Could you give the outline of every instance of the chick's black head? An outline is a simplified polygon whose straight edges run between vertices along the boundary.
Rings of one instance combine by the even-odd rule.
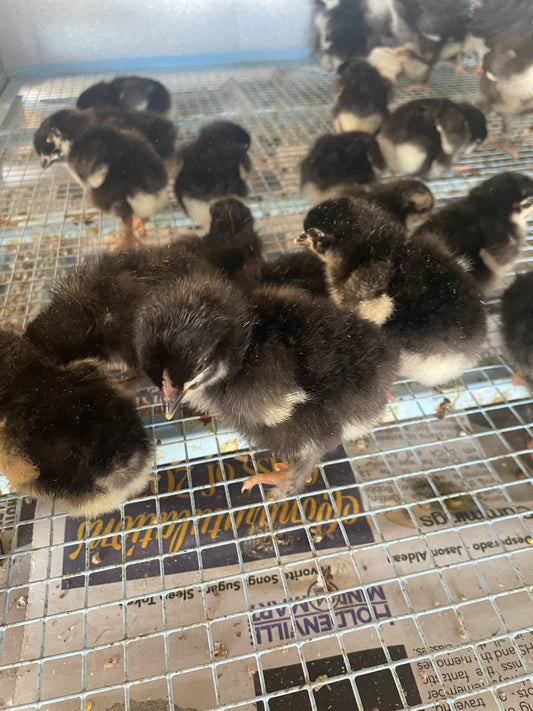
[[[215,121],[208,124],[201,129],[198,139],[201,142],[205,142],[211,144],[226,144],[233,143],[248,149],[251,142],[250,134],[243,128],[239,125],[229,121]]]
[[[501,215],[520,214],[526,217],[533,213],[533,181],[528,175],[509,171],[492,177],[471,190],[469,200],[488,214],[497,214]]]
[[[326,200],[310,210],[304,221],[304,232],[296,241],[309,247],[322,257],[333,249],[338,249],[344,252],[348,252],[376,236],[394,241],[399,231],[397,218],[392,216],[384,209],[367,198],[359,197]]]
[[[161,388],[167,416],[171,417],[182,399],[192,402],[201,408],[205,389],[220,382],[237,367],[243,356],[251,322],[246,303],[240,291],[222,279],[195,276],[181,279],[177,283],[160,288],[144,306],[138,317],[136,325],[136,347],[140,365],[156,386]]]
[[[244,203],[237,199],[233,198],[224,198],[213,203],[210,208],[211,222],[211,230],[223,231],[227,231],[231,233],[236,233],[241,231],[247,227],[253,225],[253,217],[250,210]]]
[[[480,109],[468,103],[459,103],[457,106],[464,117],[467,123],[470,134],[470,141],[477,146],[481,145],[486,139],[488,134],[487,129],[487,122],[484,114]]]

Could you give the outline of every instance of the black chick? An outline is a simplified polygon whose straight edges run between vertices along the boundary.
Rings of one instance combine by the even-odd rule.
[[[513,378],[513,382],[517,385],[525,385],[533,390],[533,303],[531,297],[533,290],[533,272],[529,271],[516,277],[515,281],[507,288],[502,297],[501,306],[502,328],[505,343],[514,365],[518,367],[519,371]]]
[[[419,180],[406,178],[383,183],[377,183],[366,188],[359,186],[342,187],[335,197],[365,197],[374,202],[387,211],[398,220],[398,225],[405,228],[407,232],[411,232],[416,224],[425,219],[434,207],[434,197],[429,188]]]
[[[416,49],[416,58],[421,59],[427,63],[427,71],[420,84],[411,88],[427,87],[432,70],[437,61],[457,56],[461,51],[473,18],[475,3],[470,0],[422,0],[392,0],[392,33],[401,44],[413,45]]]
[[[198,238],[194,236],[194,241],[176,240],[165,246],[142,249],[132,249],[103,254],[97,259],[70,270],[62,280],[52,287],[49,302],[26,328],[26,337],[46,356],[60,363],[87,358],[96,358],[102,361],[122,360],[131,368],[138,368],[134,340],[134,327],[135,315],[152,290],[165,287],[168,282],[199,271],[212,272],[212,268],[202,257],[197,248]]]
[[[260,278],[263,265],[263,245],[261,239],[255,230],[253,217],[248,207],[240,201],[234,198],[224,198],[211,204],[210,208],[211,222],[209,231],[200,239],[193,237],[189,239],[188,243],[192,251],[197,253],[213,267],[221,272],[232,281],[236,281],[244,286],[255,286]]]
[[[242,487],[247,490],[257,483],[277,483],[273,498],[286,497],[300,492],[322,456],[338,444],[342,436],[355,439],[366,435],[379,420],[387,399],[387,392],[396,374],[397,353],[377,327],[337,308],[325,299],[313,299],[301,289],[279,288],[261,288],[245,294],[223,279],[186,279],[164,293],[156,294],[143,308],[136,325],[139,361],[155,385],[161,387],[167,414],[170,418],[182,400],[198,410],[219,416],[260,448],[267,448],[283,458],[294,458],[294,467],[287,473],[253,478]]]
[[[387,3],[370,0],[315,0],[313,19],[314,30],[313,47],[313,52],[320,57],[320,61],[323,67],[330,71],[334,71],[345,61],[355,56],[365,56],[370,48],[376,44],[382,44],[381,38],[390,35],[391,13]]]
[[[35,498],[50,497],[63,504],[70,515],[92,518],[117,508],[129,498],[141,492],[147,485],[152,467],[153,449],[131,399],[110,381],[94,362],[79,361],[66,366],[59,366],[44,358],[25,337],[10,331],[0,331],[0,468],[10,481],[14,492]]]
[[[318,257],[309,251],[294,250],[283,254],[273,261],[264,263],[261,272],[261,281],[262,285],[283,286],[290,286],[304,289],[314,296],[328,298],[329,294],[324,265]]]
[[[505,37],[497,41],[495,45],[485,57],[483,63],[483,71],[479,84],[479,95],[476,101],[477,105],[487,112],[493,111],[499,114],[502,120],[501,138],[496,145],[510,154],[514,158],[518,158],[518,153],[509,145],[508,138],[512,119],[516,116],[533,112],[533,34],[529,25],[529,34],[525,37]]]
[[[174,186],[176,197],[186,214],[201,227],[208,227],[211,218],[209,208],[213,201],[227,196],[244,198],[249,194],[246,179],[248,173],[251,169],[251,163],[248,154],[251,138],[247,131],[237,124],[225,121],[217,121],[203,127],[197,139],[184,147],[179,152],[181,167]]]
[[[66,158],[69,167],[90,195],[94,204],[103,212],[113,214],[124,222],[125,230],[123,237],[117,240],[119,247],[133,246],[140,243],[133,230],[133,218],[137,217],[144,221],[153,216],[168,200],[168,179],[164,164],[152,145],[135,131],[118,131],[108,128],[93,128],[72,141],[57,128],[52,128],[50,139]]]
[[[441,384],[459,376],[476,363],[486,330],[486,313],[475,283],[453,256],[439,247],[435,240],[412,238],[408,241],[388,212],[365,198],[342,198],[327,201],[310,210],[304,221],[304,232],[298,240],[313,250],[324,260],[332,297],[339,306],[354,310],[362,317],[383,325],[384,333],[401,346],[400,375],[430,386]]]
[[[467,197],[454,201],[436,212],[416,230],[415,235],[429,234],[438,238],[455,255],[463,259],[467,268],[478,283],[484,297],[494,296],[504,285],[505,276],[513,269],[527,238],[527,220],[533,213],[533,180],[527,176],[519,173],[505,172],[488,179],[470,191]]]
[[[454,162],[480,145],[487,138],[486,120],[481,111],[467,104],[457,104],[447,99],[435,99],[431,98],[411,101],[400,106],[385,119],[377,139],[385,161],[392,170],[409,174],[432,177],[440,175],[451,167]]]
[[[300,165],[300,185],[308,204],[315,205],[333,195],[338,195],[339,189],[356,184],[363,184],[375,181],[384,169],[385,164],[376,140],[369,134],[357,130],[345,133],[323,135],[318,138]]]
[[[170,113],[171,103],[169,92],[161,83],[155,80],[136,76],[123,76],[114,78],[111,82],[101,81],[91,86],[82,92],[78,98],[76,106],[80,109],[109,106],[123,109],[129,111],[145,111],[165,115]]]
[[[120,131],[126,130],[135,131],[148,140],[163,160],[168,173],[173,174],[176,169],[175,145],[177,136],[177,129],[171,122],[159,116],[146,112],[129,112],[117,109],[105,108],[81,111],[77,109],[63,109],[46,118],[34,135],[34,147],[41,159],[41,164],[44,169],[53,161],[64,157],[54,142],[48,140],[53,129],[62,135],[64,140],[72,142],[93,128],[105,127]]]
[[[392,92],[392,84],[379,73],[376,69],[363,59],[353,58],[342,64],[337,70],[336,89],[336,103],[333,110],[335,130],[339,133],[351,131],[360,131],[372,134],[377,132],[388,113],[388,105]]]

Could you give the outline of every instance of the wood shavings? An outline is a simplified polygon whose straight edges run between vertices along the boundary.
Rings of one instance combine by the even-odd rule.
[[[331,571],[331,565],[324,568],[321,566],[322,573],[325,581],[327,592],[333,592],[337,590],[336,586],[333,583],[333,575]]]
[[[102,562],[102,558],[100,553],[101,552],[97,551],[92,554],[91,558],[91,562],[93,565],[97,565],[101,563]]]
[[[214,645],[214,655],[213,655],[215,659],[223,659],[227,657],[228,655],[228,650],[224,643],[219,642],[215,642]]]
[[[85,711],[91,711],[91,710],[93,707],[93,703],[91,700],[87,699],[85,702]]]
[[[115,655],[106,660],[104,664],[104,668],[112,668],[116,666],[118,664],[119,658],[119,657]]]
[[[458,628],[457,632],[460,638],[461,637],[463,639],[467,639],[467,634],[466,629],[462,626]]]
[[[501,701],[505,701],[507,700],[507,696],[505,692],[502,690],[498,690],[497,695],[498,693],[498,697]]]
[[[16,607],[19,608],[24,608],[27,606],[28,602],[27,597],[21,596],[16,601]]]
[[[257,669],[255,666],[251,665],[247,667],[247,672],[248,676],[252,677],[257,673]]]

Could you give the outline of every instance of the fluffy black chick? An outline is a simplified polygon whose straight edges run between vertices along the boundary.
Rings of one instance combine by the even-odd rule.
[[[53,140],[48,140],[53,129],[62,135],[64,140],[72,142],[78,139],[85,133],[94,128],[105,127],[120,131],[135,131],[149,141],[165,163],[167,170],[171,175],[176,168],[175,146],[177,135],[177,129],[171,122],[157,115],[147,112],[133,112],[110,108],[96,108],[83,111],[76,109],[63,109],[46,118],[34,135],[34,147],[41,159],[42,168],[48,167],[52,161],[65,158]]]
[[[461,51],[473,18],[475,3],[471,0],[448,0],[444,3],[440,0],[392,0],[392,32],[401,45],[407,44],[416,47],[416,57],[427,62],[427,70],[420,86],[427,86],[433,68],[437,61],[457,56]]]
[[[9,478],[13,492],[37,498],[50,497],[64,505],[70,515],[92,518],[117,508],[129,498],[143,490],[149,479],[153,458],[152,445],[138,415],[133,400],[115,386],[93,361],[78,361],[66,366],[59,366],[48,360],[23,336],[10,331],[0,331],[0,469]]]
[[[336,85],[336,101],[333,112],[335,130],[339,133],[351,131],[360,131],[372,134],[377,132],[388,112],[388,105],[392,92],[392,84],[386,79],[382,77],[378,70],[362,59],[353,58],[343,63],[337,70]]]
[[[176,240],[165,246],[142,249],[132,249],[103,254],[97,259],[69,271],[66,276],[52,287],[48,303],[27,327],[25,336],[46,356],[60,363],[87,358],[96,358],[102,361],[122,360],[131,368],[138,368],[134,343],[134,327],[135,315],[152,290],[165,287],[166,283],[199,271],[213,271],[210,265],[204,260],[194,244],[200,240],[196,237],[192,242]]]
[[[212,202],[223,197],[232,197],[245,198],[248,194],[248,187],[246,183],[247,174],[251,169],[251,163],[248,154],[251,138],[247,131],[238,125],[227,121],[217,121],[203,127],[195,141],[183,147],[179,152],[181,167],[174,185],[176,197],[186,214],[201,227],[208,227],[211,218],[209,208]]]
[[[338,193],[339,189],[356,184],[361,185],[375,181],[385,168],[385,164],[376,140],[369,134],[358,131],[344,133],[323,135],[318,138],[300,165],[300,185],[308,204],[314,205]]]
[[[341,437],[359,438],[367,434],[378,421],[386,403],[388,390],[396,374],[397,356],[395,348],[388,344],[380,329],[323,299],[313,299],[301,289],[279,288],[261,288],[245,294],[224,279],[186,279],[165,293],[156,295],[143,307],[136,325],[139,361],[153,382],[161,388],[169,418],[182,400],[197,409],[220,417],[260,448],[267,448],[279,456],[294,459],[294,467],[286,474],[252,478],[243,488],[251,488],[256,482],[277,483],[273,498],[287,497],[301,491],[321,457],[340,442]]]
[[[324,265],[321,259],[309,251],[293,250],[283,254],[274,260],[263,264],[261,274],[261,281],[262,285],[283,286],[290,286],[304,289],[314,296],[328,298],[329,292]]]
[[[525,243],[527,235],[527,219],[533,215],[533,180],[525,175],[513,172],[505,172],[488,179],[472,189],[466,197],[452,202],[434,213],[426,222],[417,229],[415,235],[429,234],[438,238],[455,255],[464,259],[468,269],[477,282],[484,296],[491,297],[505,285],[505,277],[513,268]]]
[[[78,98],[76,106],[80,109],[108,106],[119,108],[129,111],[147,111],[164,115],[169,114],[171,107],[170,93],[160,82],[155,80],[136,76],[122,76],[115,78],[109,82],[101,81],[91,86],[82,92]]]
[[[400,106],[385,119],[377,139],[385,161],[390,169],[409,174],[432,177],[440,175],[462,156],[469,153],[481,144],[487,137],[486,121],[482,112],[469,104],[457,104],[447,99],[438,99],[430,98],[410,101]]]
[[[263,265],[263,245],[261,239],[255,229],[252,213],[244,203],[234,198],[224,198],[211,204],[210,208],[211,222],[209,231],[199,239],[195,236],[175,242],[179,246],[181,242],[192,254],[196,254],[229,279],[245,286],[255,286],[260,278]]]
[[[127,247],[140,243],[133,230],[133,217],[145,220],[151,217],[168,201],[168,179],[164,164],[152,145],[135,131],[119,131],[109,128],[96,128],[89,130],[73,141],[58,128],[52,128],[49,138],[66,158],[68,166],[90,195],[93,202],[103,212],[113,214],[124,222],[125,232],[118,242],[118,247]]]
[[[429,386],[442,384],[458,376],[476,363],[486,330],[486,313],[475,282],[451,254],[440,248],[436,240],[407,238],[390,214],[366,198],[343,198],[327,201],[310,210],[304,221],[304,232],[298,240],[313,250],[324,260],[332,297],[340,307],[352,309],[362,317],[383,325],[384,333],[401,347],[400,374]]]
[[[409,232],[413,230],[415,225],[427,218],[434,206],[434,197],[429,188],[420,180],[406,178],[382,183],[376,183],[368,187],[356,186],[342,187],[335,197],[364,197],[376,203],[397,219],[399,224]]]
[[[516,277],[515,281],[507,288],[502,297],[501,306],[502,330],[506,347],[514,364],[519,370],[518,378],[514,377],[516,384],[522,384],[524,379],[529,388],[533,388],[533,302],[531,298],[533,291],[533,272],[529,271]]]
[[[530,24],[527,36],[509,37],[504,37],[497,41],[489,53],[485,55],[479,86],[479,95],[476,103],[487,112],[493,111],[499,114],[502,119],[501,139],[498,145],[516,159],[519,154],[508,144],[508,135],[510,131],[512,119],[517,116],[533,112],[533,32]]]

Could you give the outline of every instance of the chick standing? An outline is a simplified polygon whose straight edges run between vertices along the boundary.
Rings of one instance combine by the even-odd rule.
[[[507,143],[512,119],[516,116],[533,112],[533,32],[529,24],[527,36],[501,38],[484,58],[482,74],[479,85],[479,95],[476,104],[486,111],[494,111],[502,117],[502,125],[501,136],[496,146],[508,152],[512,157],[517,158],[519,154]]]
[[[383,326],[385,334],[401,346],[400,374],[429,386],[442,384],[458,376],[475,364],[486,332],[486,313],[475,283],[454,257],[429,238],[407,241],[396,220],[375,204],[363,198],[343,198],[327,201],[310,210],[304,221],[304,232],[298,240],[313,250],[324,260],[332,297],[341,307],[353,310],[360,316]]]
[[[70,515],[92,518],[117,508],[129,498],[141,492],[148,483],[153,461],[153,448],[138,416],[133,401],[109,381],[101,370],[92,361],[78,361],[66,366],[57,365],[42,356],[25,337],[9,331],[0,331],[0,468],[11,483],[12,491],[35,498],[50,497],[64,505]]]
[[[181,167],[174,186],[176,197],[186,214],[201,227],[208,227],[211,218],[209,208],[212,202],[223,197],[245,198],[248,194],[247,175],[251,169],[251,163],[248,154],[251,138],[247,131],[238,125],[228,121],[216,121],[204,127],[196,140],[182,148],[179,153]]]
[[[118,240],[118,247],[132,246],[140,243],[133,230],[133,217],[145,220],[151,217],[164,205],[168,198],[168,178],[163,162],[151,144],[134,131],[118,131],[108,128],[91,129],[73,141],[57,128],[52,128],[49,139],[65,155],[68,166],[90,195],[94,204],[103,212],[113,214],[124,222],[125,230],[123,237]]]
[[[42,168],[48,167],[53,160],[64,159],[61,149],[53,142],[48,140],[52,131],[57,131],[62,137],[63,141],[73,142],[81,137],[86,132],[94,128],[106,127],[119,131],[135,131],[148,140],[162,159],[170,176],[175,176],[176,166],[175,146],[177,134],[177,129],[171,122],[159,116],[146,112],[131,112],[110,108],[96,108],[83,111],[76,109],[63,109],[46,118],[34,134],[34,147],[41,159]]]
[[[467,197],[454,201],[436,212],[416,231],[415,235],[429,234],[438,238],[452,253],[465,259],[468,269],[477,282],[485,297],[494,296],[504,285],[506,276],[516,263],[527,236],[527,219],[533,215],[533,180],[526,175],[512,172],[505,172],[490,178],[471,190]]]
[[[386,394],[395,376],[398,355],[377,327],[335,307],[325,299],[313,299],[302,290],[286,288],[260,288],[245,295],[225,280],[188,279],[148,301],[140,314],[136,327],[139,361],[153,382],[160,387],[169,418],[182,400],[196,409],[219,416],[260,448],[267,448],[285,458],[294,458],[294,467],[286,474],[279,473],[264,477],[255,476],[244,485],[245,490],[260,482],[277,484],[272,497],[280,498],[299,493],[323,454],[339,443],[341,437],[359,438],[367,434],[378,421],[386,402]]]
[[[505,344],[515,366],[521,371],[512,378],[516,385],[524,385],[533,389],[533,303],[531,297],[533,290],[533,272],[529,271],[516,277],[515,281],[507,288],[502,297],[501,305],[502,327]]]
[[[437,176],[450,168],[454,162],[480,145],[487,137],[486,121],[482,112],[469,104],[457,104],[447,99],[435,99],[431,98],[411,101],[400,106],[385,119],[377,139],[385,161],[390,169],[409,174],[432,177]]]
[[[155,80],[136,76],[124,76],[115,78],[109,82],[102,81],[91,86],[82,92],[78,98],[76,106],[80,109],[108,106],[124,109],[128,111],[147,111],[164,115],[169,114],[171,106],[170,95],[167,89],[159,82]]]
[[[342,64],[337,70],[336,89],[336,101],[333,112],[335,130],[339,133],[350,131],[360,131],[374,134],[380,127],[385,117],[388,113],[388,105],[392,92],[392,84],[387,80],[372,66],[364,60],[357,58],[353,58]]]
[[[312,206],[332,195],[337,195],[339,189],[356,184],[361,185],[375,181],[384,169],[385,165],[378,145],[371,135],[357,130],[345,133],[324,135],[318,138],[300,165],[300,185],[306,199]]]

